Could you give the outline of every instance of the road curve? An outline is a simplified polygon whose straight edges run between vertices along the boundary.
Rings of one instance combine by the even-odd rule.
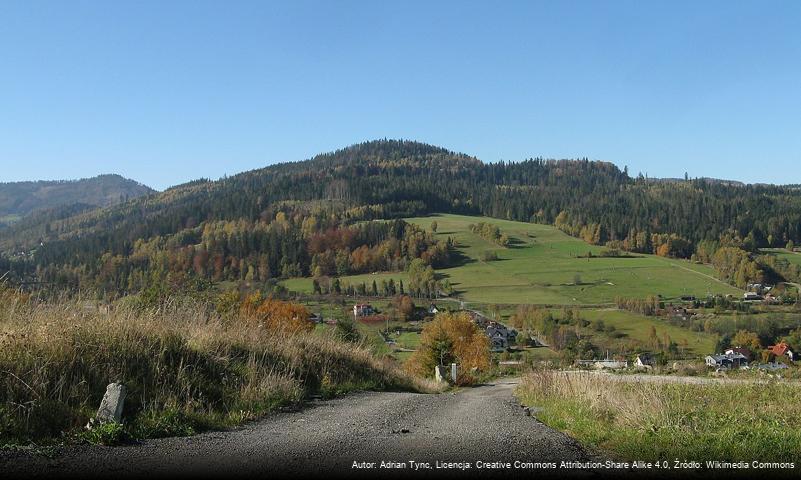
[[[150,440],[134,445],[115,447],[70,447],[53,458],[19,454],[0,454],[0,471],[8,474],[42,478],[99,476],[120,478],[135,477],[182,477],[253,476],[322,473],[338,476],[399,474],[405,476],[456,474],[453,470],[413,471],[408,461],[429,462],[433,468],[436,462],[470,462],[473,466],[470,473],[489,474],[497,473],[514,474],[515,471],[475,470],[475,462],[535,462],[584,461],[596,459],[568,436],[549,428],[527,415],[513,396],[516,380],[500,380],[493,384],[442,394],[425,394],[378,392],[359,393],[328,401],[313,402],[301,412],[280,413],[231,431],[206,433],[190,437]],[[354,462],[382,462],[407,462],[407,468],[390,471],[353,469]]]

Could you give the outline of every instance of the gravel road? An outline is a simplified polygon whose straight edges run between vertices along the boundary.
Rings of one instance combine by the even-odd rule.
[[[280,413],[231,431],[207,433],[191,437],[150,440],[135,445],[116,447],[70,447],[53,458],[23,454],[0,454],[0,472],[14,476],[21,474],[26,477],[160,477],[260,476],[277,474],[384,475],[393,473],[413,477],[460,473],[456,470],[436,469],[436,462],[470,462],[470,473],[487,475],[523,473],[542,475],[544,471],[530,472],[477,468],[476,462],[546,462],[598,460],[567,436],[547,427],[528,416],[512,395],[517,382],[513,380],[500,380],[493,384],[440,395],[425,394],[377,392],[359,393],[328,401],[313,402],[301,412]],[[394,470],[376,469],[381,462],[406,462],[406,468]],[[376,462],[375,469],[354,469],[354,462]],[[428,463],[431,469],[414,471],[412,461]]]

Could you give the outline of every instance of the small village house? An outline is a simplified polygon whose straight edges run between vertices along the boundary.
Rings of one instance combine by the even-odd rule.
[[[768,350],[773,357],[778,358],[785,358],[792,362],[794,361],[794,352],[790,348],[788,344],[784,342],[779,343],[768,347]]]
[[[748,359],[741,353],[733,352],[729,354],[721,354],[709,355],[705,357],[705,361],[706,365],[713,368],[728,369],[740,368],[746,366],[748,363]]]
[[[353,313],[355,318],[373,315],[376,313],[375,309],[369,304],[356,304],[353,308]]]
[[[738,354],[744,356],[746,362],[751,362],[753,359],[753,354],[748,348],[740,347],[732,347],[725,350],[723,355],[733,356]]]
[[[648,353],[641,353],[636,356],[635,361],[635,366],[639,368],[651,368],[654,364],[654,359],[652,355]]]

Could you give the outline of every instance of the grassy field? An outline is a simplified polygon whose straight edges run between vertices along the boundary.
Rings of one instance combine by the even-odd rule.
[[[801,253],[791,252],[785,249],[762,249],[762,252],[771,254],[777,257],[788,261],[789,263],[797,265],[801,265]]]
[[[545,424],[566,432],[583,443],[597,448],[620,460],[643,460],[651,462],[658,460],[702,461],[709,460],[732,461],[796,462],[801,455],[801,405],[796,400],[801,392],[801,387],[796,384],[743,384],[735,385],[663,384],[623,382],[590,374],[577,375],[551,371],[535,371],[525,376],[517,393],[522,403],[538,408],[537,418]]]
[[[712,293],[739,295],[740,291],[715,279],[713,270],[707,266],[649,255],[637,255],[632,258],[577,258],[590,252],[597,256],[603,247],[589,245],[550,226],[478,217],[451,215],[436,215],[406,219],[427,229],[435,219],[438,224],[437,236],[443,239],[451,237],[456,241],[462,258],[457,266],[436,271],[440,277],[449,279],[459,296],[468,302],[506,304],[590,305],[611,303],[616,296],[641,297],[658,294],[669,300],[687,294],[702,296]],[[468,226],[482,221],[496,225],[512,239],[510,247],[500,247],[471,232]],[[379,281],[385,279],[405,280],[405,273],[377,273],[347,277],[343,279],[353,283]],[[310,278],[289,279],[284,284],[289,290],[308,292],[312,286]],[[482,262],[479,255],[486,251],[495,251],[498,261]]]
[[[662,338],[665,333],[682,348],[686,348],[687,354],[701,356],[713,352],[717,339],[716,335],[703,332],[698,332],[672,325],[656,317],[649,317],[626,311],[615,309],[586,309],[581,311],[581,316],[589,321],[602,320],[606,326],[613,325],[617,332],[623,332],[626,336],[605,345],[613,351],[619,351],[627,346],[647,346],[652,326],[656,330],[658,338]]]

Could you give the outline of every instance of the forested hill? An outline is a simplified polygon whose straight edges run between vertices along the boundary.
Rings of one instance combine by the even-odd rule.
[[[278,164],[215,181],[201,180],[103,209],[49,217],[0,231],[0,249],[9,255],[45,244],[24,260],[30,269],[59,265],[95,269],[104,254],[127,260],[142,243],[159,239],[183,246],[199,241],[203,228],[220,222],[245,221],[239,228],[255,229],[273,222],[279,212],[298,223],[297,235],[306,238],[323,225],[346,225],[365,220],[419,215],[434,212],[450,212],[552,224],[591,243],[612,244],[630,250],[689,257],[704,239],[717,242],[724,235],[751,246],[784,246],[788,240],[801,241],[801,195],[796,187],[752,186],[702,180],[654,182],[644,178],[633,178],[610,163],[581,160],[552,160],[534,159],[511,163],[484,163],[473,157],[417,142],[384,140],[356,145],[299,162]],[[313,263],[302,250],[288,254],[284,251],[270,252],[274,257],[291,255],[293,273],[310,274]],[[315,227],[302,231],[301,222],[313,216]],[[236,262],[258,247],[242,248]],[[269,259],[273,273],[280,267],[278,258]]]
[[[117,175],[101,175],[93,178],[69,181],[35,181],[0,183],[0,222],[9,223],[33,212],[76,205],[87,207],[107,206],[128,201],[128,200],[153,193],[153,189]]]

